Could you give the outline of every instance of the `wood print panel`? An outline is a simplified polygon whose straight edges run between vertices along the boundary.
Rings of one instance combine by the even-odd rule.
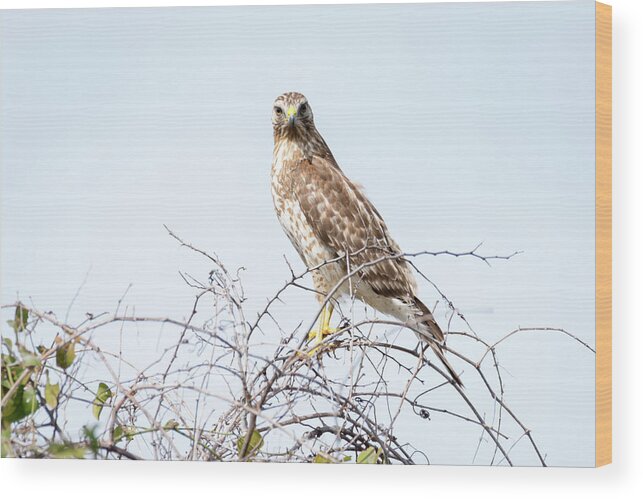
[[[600,466],[611,462],[612,450],[612,413],[611,386],[612,382],[611,309],[612,300],[611,283],[611,173],[611,92],[612,88],[611,73],[611,6],[597,2],[596,7],[596,239],[596,343],[597,347],[596,364],[596,465]]]

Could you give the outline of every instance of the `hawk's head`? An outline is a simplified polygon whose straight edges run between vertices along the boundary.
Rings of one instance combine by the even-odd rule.
[[[272,121],[274,132],[281,136],[298,136],[305,135],[314,130],[313,112],[305,96],[296,92],[288,92],[277,97],[273,104]]]

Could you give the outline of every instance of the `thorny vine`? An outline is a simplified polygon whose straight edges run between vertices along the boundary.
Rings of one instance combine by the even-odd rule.
[[[290,276],[253,320],[247,317],[244,291],[239,272],[230,272],[216,255],[194,247],[167,229],[172,239],[207,260],[212,269],[204,281],[182,272],[182,280],[197,293],[186,319],[140,316],[121,309],[121,299],[113,313],[90,314],[78,325],[59,320],[55,314],[21,302],[3,305],[3,311],[15,311],[13,340],[3,333],[2,400],[3,417],[2,456],[31,457],[87,457],[130,459],[187,459],[191,460],[297,462],[430,463],[431,449],[421,448],[421,442],[400,431],[404,419],[426,433],[432,428],[423,424],[438,415],[478,428],[494,448],[487,465],[513,465],[512,448],[526,438],[539,465],[546,466],[545,456],[531,431],[505,400],[505,385],[496,352],[508,339],[520,333],[565,334],[593,353],[593,348],[566,330],[546,327],[517,328],[493,343],[484,340],[440,289],[412,261],[422,255],[476,258],[486,263],[515,256],[485,256],[478,253],[479,246],[467,252],[438,251],[385,255],[349,271],[344,279],[351,279],[366,267],[389,258],[405,258],[436,291],[454,318],[459,318],[466,331],[448,331],[448,336],[475,345],[478,356],[472,359],[454,348],[445,347],[466,375],[464,389],[454,385],[425,348],[395,341],[411,327],[392,320],[343,315],[338,331],[324,340],[326,348],[318,355],[308,356],[307,332],[313,328],[330,296],[309,321],[288,330],[282,326],[275,308],[287,291],[316,292],[304,283],[314,268],[296,273],[288,262]],[[105,352],[94,338],[101,330],[125,336],[131,324],[170,328],[178,339],[144,368],[127,361],[121,347],[118,352]],[[72,429],[66,415],[90,404],[100,425]],[[107,377],[99,384],[90,375],[99,371]],[[447,390],[457,403],[441,404]],[[206,309],[207,319],[198,314]]]

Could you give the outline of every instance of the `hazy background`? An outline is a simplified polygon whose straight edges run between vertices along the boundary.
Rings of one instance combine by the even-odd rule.
[[[189,312],[193,295],[178,276],[178,269],[204,275],[209,266],[170,241],[162,223],[201,248],[215,250],[231,269],[242,265],[250,309],[259,310],[290,274],[282,256],[304,269],[274,216],[268,181],[272,150],[270,118],[272,99],[288,89],[307,94],[320,129],[345,172],[363,185],[405,251],[452,249],[466,251],[483,241],[482,254],[506,254],[523,249],[521,256],[489,267],[476,260],[424,257],[417,263],[455,303],[482,337],[490,341],[519,326],[561,326],[594,345],[594,2],[404,5],[5,11],[0,13],[1,87],[0,151],[2,195],[1,242],[2,304],[19,298],[78,322],[88,312],[112,310],[131,282],[125,302],[141,314],[181,317]],[[594,461],[594,357],[566,337],[533,335],[511,339],[500,352],[507,383],[507,401],[518,412],[552,465],[592,465]],[[471,463],[479,432],[465,431],[451,421],[421,427],[433,463]],[[155,359],[164,339],[157,334],[136,334],[128,358]],[[286,305],[295,323],[311,314],[316,304],[309,295],[293,295]],[[511,452],[519,464],[536,464],[523,443]],[[420,294],[429,304],[438,297],[425,285]]]

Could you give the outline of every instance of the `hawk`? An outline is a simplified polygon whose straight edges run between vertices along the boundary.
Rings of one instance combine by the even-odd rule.
[[[334,300],[344,295],[351,295],[384,314],[389,315],[410,326],[424,343],[428,343],[448,371],[454,383],[461,386],[460,379],[445,357],[443,348],[445,336],[430,310],[417,296],[417,284],[409,264],[401,255],[401,249],[391,236],[382,217],[360,188],[343,173],[328,146],[316,128],[311,107],[304,95],[290,91],[274,100],[272,115],[274,146],[271,174],[271,188],[274,205],[280,224],[303,261],[312,272],[313,281],[320,304],[328,303],[322,310],[319,329],[310,333],[320,343],[325,335],[335,332],[330,326]],[[326,300],[331,291],[334,296]]]

